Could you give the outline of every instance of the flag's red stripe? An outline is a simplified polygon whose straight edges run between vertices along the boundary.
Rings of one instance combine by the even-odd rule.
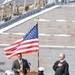
[[[17,46],[6,50],[3,51],[5,52],[9,52],[13,51],[17,49]],[[23,47],[26,48],[24,49],[29,48],[34,46],[30,46],[28,47]],[[25,46],[25,44],[21,45],[22,47],[24,45]],[[37,45],[34,45],[35,48]],[[33,43],[28,43],[31,44]],[[35,43],[34,42],[34,44],[35,44]],[[26,45],[27,45],[27,44],[26,43]],[[19,47],[19,49],[20,49],[20,48]]]
[[[27,54],[34,53],[39,51],[39,48],[38,50],[34,49],[36,50],[31,50],[24,52],[20,52],[25,55]],[[10,59],[15,56],[17,55],[15,54],[10,57],[8,58]]]
[[[5,51],[11,51],[11,50],[16,48],[21,44],[19,43],[8,47],[3,50]]]
[[[6,49],[4,49],[4,52],[11,51],[15,50],[15,48],[16,50],[19,45],[17,45],[17,46]]]
[[[18,42],[16,47],[13,47],[13,45],[11,45],[11,48],[5,49],[4,52],[8,51],[12,51],[17,48],[20,44]],[[32,41],[30,42],[23,42],[21,45],[27,44],[25,45],[32,43],[38,43],[38,41]],[[15,44],[14,43],[14,45],[15,45]]]
[[[12,54],[13,53],[6,53],[6,56],[8,56]]]
[[[31,41],[21,43],[21,45],[33,43],[38,43],[38,40],[35,41],[35,40]]]
[[[19,45],[17,45],[17,46],[9,48],[4,50],[4,52],[8,52],[16,50]]]
[[[14,45],[17,44],[21,43],[23,41],[18,41],[20,42],[16,42],[9,45],[9,47]]]
[[[15,45],[19,46],[19,44],[23,45],[24,44],[36,43],[38,43],[38,39],[37,41],[34,40],[30,41],[21,43],[22,41],[14,43],[7,47],[9,49],[11,49],[10,46],[13,47]],[[5,50],[7,50],[6,47]]]
[[[38,48],[40,46],[35,45],[37,46],[31,46],[24,48],[26,47],[18,49],[17,48],[16,52],[18,51],[22,51],[20,50],[25,51],[28,49],[33,48]],[[10,55],[16,51],[12,51],[14,52],[7,52],[6,55]]]
[[[23,37],[22,39],[16,41],[11,44],[10,45],[10,46],[21,43],[23,41]]]
[[[40,47],[37,45],[32,46],[31,44],[31,46],[19,48],[18,50],[21,50],[31,48]]]

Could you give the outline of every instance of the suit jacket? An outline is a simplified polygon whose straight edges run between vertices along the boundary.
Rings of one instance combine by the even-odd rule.
[[[26,59],[22,59],[23,68],[22,69],[23,73],[26,75],[28,69],[29,71],[30,69],[27,59],[26,61]],[[12,69],[15,73],[15,75],[19,75],[19,72],[18,74],[17,69],[20,69],[20,65],[18,60],[16,60],[13,62]]]
[[[67,75],[69,75],[69,67],[68,63],[64,60],[62,63],[61,61],[62,66],[60,68],[58,65],[60,62],[59,60],[55,62],[53,66],[53,70],[55,71],[55,75],[64,75],[62,74]]]

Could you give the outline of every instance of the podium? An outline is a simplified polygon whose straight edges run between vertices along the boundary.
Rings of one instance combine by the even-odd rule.
[[[24,75],[23,72],[20,72],[19,75]]]
[[[38,73],[36,72],[27,72],[27,74],[25,75],[36,75]],[[21,72],[20,75],[23,75],[23,72]]]
[[[29,72],[25,75],[36,75],[38,73],[36,72]]]

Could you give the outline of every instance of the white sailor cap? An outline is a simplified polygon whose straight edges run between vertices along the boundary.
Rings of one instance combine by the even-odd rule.
[[[38,70],[40,71],[44,71],[44,67],[39,67]]]
[[[16,75],[13,73],[15,72],[11,70],[7,70],[6,72],[5,70],[6,75]]]

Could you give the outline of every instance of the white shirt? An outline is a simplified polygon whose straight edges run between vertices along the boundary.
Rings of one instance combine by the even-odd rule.
[[[22,70],[23,66],[22,60],[18,60],[20,65],[20,70]]]

